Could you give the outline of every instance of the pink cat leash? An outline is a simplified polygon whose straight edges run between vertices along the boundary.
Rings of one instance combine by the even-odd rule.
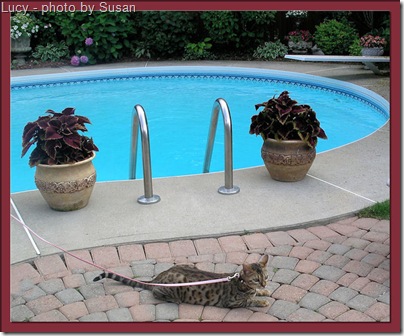
[[[97,268],[101,269],[105,272],[114,274],[131,281],[137,282],[137,283],[150,286],[177,287],[186,286],[191,286],[204,285],[223,282],[228,282],[235,278],[239,278],[240,277],[239,273],[235,273],[234,275],[222,278],[202,281],[184,283],[170,284],[160,284],[145,282],[140,281],[112,271],[99,265],[93,263],[83,259],[71,253],[63,248],[56,245],[50,242],[43,238],[35,232],[19,219],[14,216],[15,215],[10,214],[11,218],[12,218],[22,225],[25,229],[29,230],[32,234],[44,242],[62,251],[72,257]]]

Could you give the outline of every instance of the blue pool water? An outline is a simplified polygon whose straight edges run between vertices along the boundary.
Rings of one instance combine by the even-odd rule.
[[[285,90],[289,91],[292,98],[303,104],[311,105],[328,136],[328,140],[319,139],[317,152],[323,152],[353,142],[370,134],[382,126],[388,118],[388,105],[385,100],[365,89],[351,86],[338,88],[338,81],[324,80],[319,82],[318,77],[281,72],[240,70],[210,68],[207,74],[204,70],[180,67],[175,72],[173,68],[148,70],[114,73],[80,74],[78,78],[58,76],[32,77],[31,82],[19,79],[12,83],[11,98],[11,192],[35,189],[34,176],[35,169],[28,166],[28,154],[21,159],[21,134],[26,123],[35,119],[49,109],[60,111],[67,107],[76,107],[76,114],[87,116],[92,122],[86,135],[92,137],[100,150],[94,162],[97,172],[97,181],[127,180],[129,175],[129,155],[133,106],[140,103],[146,111],[149,127],[153,177],[177,176],[202,173],[209,124],[214,101],[218,98],[224,98],[229,106],[233,123],[233,145],[234,169],[263,165],[260,155],[262,138],[249,134],[250,117],[255,113],[254,105],[263,102]],[[210,172],[224,170],[224,154],[223,123],[220,115]],[[141,153],[139,142],[137,177],[142,178]]]

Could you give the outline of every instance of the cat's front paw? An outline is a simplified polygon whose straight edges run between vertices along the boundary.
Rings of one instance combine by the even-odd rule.
[[[254,302],[254,306],[257,307],[266,307],[270,305],[269,301],[265,300],[255,300]]]
[[[270,296],[271,294],[271,292],[269,290],[265,289],[257,289],[256,291],[256,295],[261,296]]]

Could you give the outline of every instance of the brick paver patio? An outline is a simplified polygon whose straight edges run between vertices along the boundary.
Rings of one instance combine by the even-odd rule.
[[[148,279],[176,264],[193,264],[201,269],[219,272],[233,272],[240,269],[241,263],[257,261],[265,252],[271,256],[268,268],[271,280],[267,288],[271,290],[270,306],[263,308],[246,308],[232,309],[184,304],[179,305],[155,300],[150,291],[134,289],[108,279],[94,284],[92,280],[100,271],[67,255],[55,255],[40,257],[32,261],[11,265],[11,321],[101,321],[216,321],[270,322],[275,321],[319,321],[364,322],[371,321],[386,322],[390,320],[390,243],[389,221],[353,217],[327,225],[291,230],[179,241],[102,247],[73,252],[81,257],[112,269],[122,274]]]

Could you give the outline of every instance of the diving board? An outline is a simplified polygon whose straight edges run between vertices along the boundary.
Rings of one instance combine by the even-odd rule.
[[[309,62],[358,62],[362,63],[366,66],[376,74],[382,74],[378,68],[374,63],[385,63],[390,62],[390,56],[351,56],[329,55],[285,55],[285,58],[295,60]]]

